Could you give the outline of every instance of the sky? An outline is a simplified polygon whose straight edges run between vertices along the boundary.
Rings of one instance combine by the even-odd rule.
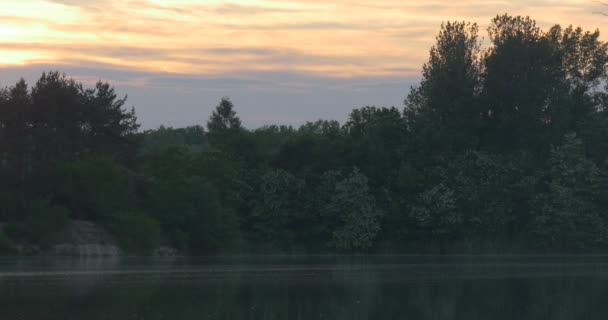
[[[608,22],[608,6],[595,1],[551,0],[480,1],[364,0],[53,0],[1,0],[0,5],[0,86],[12,85],[22,76],[32,84],[43,71],[59,70],[89,86],[100,80],[111,83],[119,94],[128,96],[128,106],[134,106],[144,130],[162,125],[178,127],[205,123],[213,109],[224,96],[230,97],[245,126],[253,128],[268,124],[297,125],[320,118],[344,121],[352,109],[368,105],[402,107],[409,88],[419,82],[422,65],[443,21],[463,20],[480,23],[482,37],[490,20],[498,14],[529,15],[543,28],[556,24],[581,26],[586,29],[602,31]]]

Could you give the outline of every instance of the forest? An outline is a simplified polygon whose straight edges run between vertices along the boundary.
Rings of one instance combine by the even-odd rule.
[[[255,253],[420,253],[603,252],[608,248],[608,44],[600,39],[599,30],[589,31],[570,26],[541,29],[531,17],[496,15],[483,36],[475,23],[455,21],[442,24],[416,87],[404,90],[404,106],[394,107],[366,106],[352,110],[344,124],[333,120],[311,121],[299,127],[271,125],[253,129],[243,127],[231,99],[223,97],[205,124],[182,128],[161,127],[154,130],[141,130],[134,110],[126,109],[126,99],[118,96],[111,85],[101,82],[90,88],[57,71],[46,72],[31,86],[23,80],[0,90],[0,221],[4,226],[0,239],[0,251],[10,251],[12,244],[21,241],[49,245],[70,219],[93,221],[111,232],[128,252],[144,254],[165,245],[186,254]]]

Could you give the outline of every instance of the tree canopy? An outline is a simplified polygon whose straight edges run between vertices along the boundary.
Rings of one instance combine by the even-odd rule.
[[[129,249],[142,252],[163,245],[194,253],[269,251],[296,252],[472,252],[572,250],[606,250],[608,242],[608,43],[601,40],[599,31],[556,25],[544,31],[531,17],[496,15],[487,29],[487,45],[483,45],[478,24],[461,21],[443,22],[422,71],[422,79],[405,97],[404,107],[365,106],[353,110],[344,124],[331,120],[310,121],[299,127],[271,125],[251,130],[244,127],[231,100],[223,97],[205,124],[184,128],[168,128],[140,131],[134,111],[126,109],[126,98],[119,98],[108,83],[99,83],[90,89],[58,72],[44,73],[32,87],[22,80],[0,91],[0,221],[7,221],[10,237],[32,241],[48,241],[67,219],[88,219],[104,225]]]

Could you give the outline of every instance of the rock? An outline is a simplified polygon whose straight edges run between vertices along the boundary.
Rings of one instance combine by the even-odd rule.
[[[53,246],[53,253],[57,255],[78,256],[118,256],[122,255],[122,250],[115,245],[107,244],[76,244],[78,245],[64,243]]]
[[[26,255],[31,255],[40,254],[41,250],[39,246],[35,245],[27,244],[15,244],[15,249],[18,253]]]
[[[76,220],[71,220],[67,228],[66,238],[63,243],[57,244],[52,247],[52,253],[58,255],[81,256],[118,256],[123,254],[113,237],[100,226],[90,221]]]
[[[75,220],[71,220],[64,231],[59,236],[56,244],[50,246],[50,250],[44,250],[37,245],[19,242],[14,243],[10,242],[11,250],[19,254],[25,255],[48,254],[67,256],[82,256],[87,257],[106,256],[119,256],[124,254],[113,237],[100,226],[91,221]],[[2,236],[5,223],[0,223],[0,236]]]
[[[166,246],[161,246],[155,250],[153,254],[154,256],[167,257],[174,257],[178,255],[178,250],[174,248]]]

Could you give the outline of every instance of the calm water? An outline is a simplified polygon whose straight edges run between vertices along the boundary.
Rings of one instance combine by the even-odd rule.
[[[250,257],[197,258],[166,260],[135,258],[110,259],[40,258],[0,258],[0,319],[295,319],[567,319],[606,319],[608,315],[608,256],[447,256],[365,256],[351,257],[339,256],[257,256]]]

